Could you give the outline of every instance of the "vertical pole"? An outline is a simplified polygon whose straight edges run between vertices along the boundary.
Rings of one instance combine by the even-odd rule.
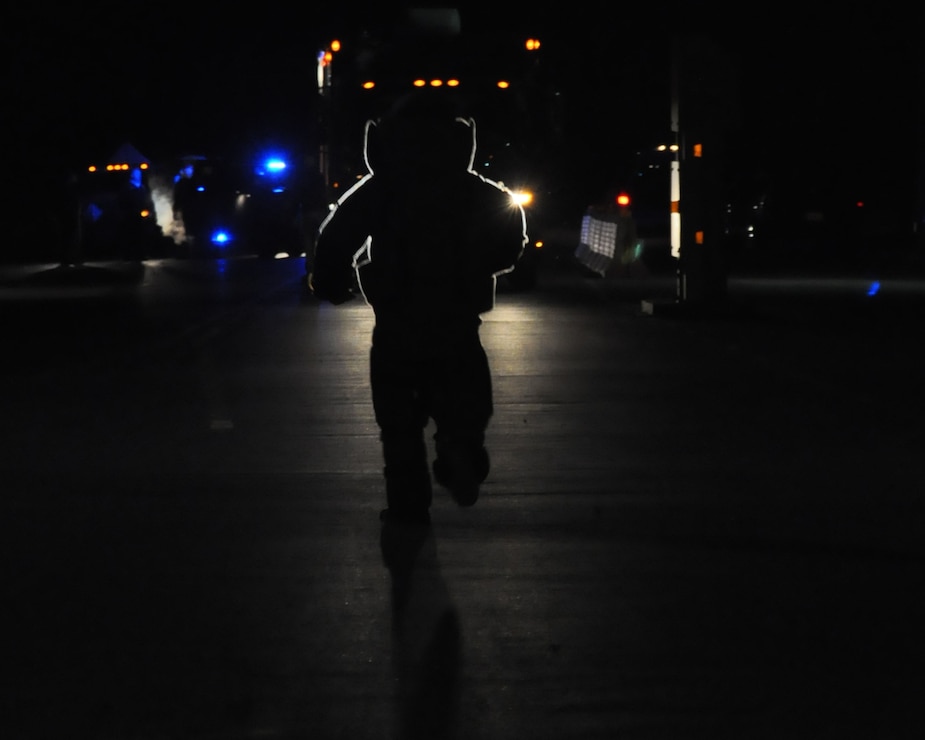
[[[679,132],[679,186],[684,195],[680,233],[679,276],[679,299],[689,306],[699,308],[717,308],[724,302],[726,290],[725,267],[722,256],[721,225],[717,213],[721,204],[720,171],[722,134],[728,124],[726,111],[722,107],[733,93],[724,82],[724,72],[718,52],[710,39],[692,36],[678,39],[674,61],[677,85],[676,100],[684,104],[685,118],[683,135]]]
[[[331,133],[332,129],[331,120],[332,113],[331,92],[331,73],[329,55],[328,50],[322,50],[317,56],[317,78],[318,92],[321,99],[320,110],[320,117],[319,170],[323,180],[326,193],[330,186],[330,169]]]
[[[679,82],[679,46],[677,36],[672,38],[670,82],[670,127],[672,135],[672,156],[670,174],[670,214],[669,221],[671,254],[676,260],[680,260],[681,250],[680,174],[680,142],[679,95],[680,91]],[[682,300],[684,296],[684,282],[679,263],[677,274],[677,299]]]
[[[916,190],[915,194],[913,231],[917,252],[925,245],[925,57],[920,56],[917,79],[919,95],[917,109],[918,116],[915,127],[917,134],[916,148],[917,150],[915,180]]]

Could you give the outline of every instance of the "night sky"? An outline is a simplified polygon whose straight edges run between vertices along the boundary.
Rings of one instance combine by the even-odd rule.
[[[527,4],[509,3],[502,18],[485,9],[463,10],[463,29],[519,29],[542,36],[546,64],[554,68],[566,94],[575,162],[586,163],[588,179],[602,183],[632,148],[647,145],[668,129],[670,99],[667,76],[671,32],[706,36],[725,61],[735,81],[734,105],[740,120],[730,139],[757,168],[768,163],[794,172],[821,170],[882,185],[907,175],[922,84],[914,34],[919,21],[876,3],[741,4],[684,2],[642,6],[558,4],[553,8],[516,12]],[[315,55],[321,44],[373,13],[363,4],[342,3],[324,11],[312,5],[264,2],[249,8],[231,3],[179,3],[171,1],[156,3],[35,3],[2,10],[2,35],[9,59],[2,72],[3,126],[8,133],[7,167],[29,179],[51,167],[81,167],[129,140],[150,157],[223,149],[242,141],[300,134],[312,118],[315,101]]]

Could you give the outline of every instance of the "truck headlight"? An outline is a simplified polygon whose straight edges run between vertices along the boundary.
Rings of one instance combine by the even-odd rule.
[[[533,193],[527,190],[510,190],[510,196],[513,203],[522,207],[526,207],[529,206],[533,199]]]

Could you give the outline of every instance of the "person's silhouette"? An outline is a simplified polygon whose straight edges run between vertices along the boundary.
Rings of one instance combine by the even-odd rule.
[[[436,93],[405,97],[382,119],[366,124],[365,152],[369,173],[340,199],[318,229],[308,284],[317,298],[337,304],[350,299],[358,287],[375,314],[370,361],[372,400],[382,444],[387,505],[382,519],[429,522],[432,488],[424,430],[431,418],[435,424],[433,474],[461,506],[472,506],[490,469],[484,436],[493,411],[490,367],[479,334],[481,315],[494,307],[497,276],[513,269],[527,242],[525,215],[506,188],[476,174],[471,168],[476,145],[474,120],[457,116],[450,101]]]
[[[196,190],[196,172],[194,163],[190,160],[184,160],[174,180],[173,191],[173,227],[176,233],[182,235],[182,241],[191,241],[202,234],[202,226],[201,209],[196,208],[198,200]]]

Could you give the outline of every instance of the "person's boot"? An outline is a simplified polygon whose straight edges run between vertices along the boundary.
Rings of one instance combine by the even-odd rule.
[[[478,498],[480,486],[488,476],[490,465],[488,452],[483,446],[479,446],[450,443],[437,443],[437,456],[432,465],[434,477],[439,484],[448,490],[455,502],[462,507],[469,507],[475,504]]]

